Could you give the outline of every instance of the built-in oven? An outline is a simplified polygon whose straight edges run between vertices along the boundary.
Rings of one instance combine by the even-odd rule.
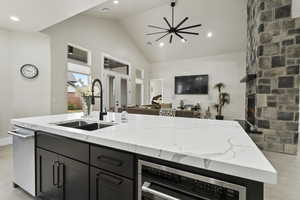
[[[138,167],[138,200],[246,200],[246,188],[242,186],[207,177],[177,169],[141,160],[139,160]]]

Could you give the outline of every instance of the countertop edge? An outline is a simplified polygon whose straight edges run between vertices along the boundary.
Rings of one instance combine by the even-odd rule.
[[[264,183],[275,184],[277,183],[277,174],[276,170],[273,172],[255,169],[232,164],[195,157],[188,155],[180,154],[173,152],[166,151],[158,149],[141,146],[136,144],[132,144],[96,137],[90,135],[86,135],[75,133],[68,131],[62,131],[65,133],[60,133],[61,131],[54,128],[45,127],[38,125],[27,123],[20,122],[16,119],[12,119],[10,124],[30,129],[37,131],[44,131],[48,133],[65,137],[91,143],[93,144],[105,146],[126,151],[138,154],[155,158],[186,165],[202,169],[225,174],[233,176],[247,179]],[[184,162],[175,159],[179,157],[185,157]],[[213,163],[214,167],[211,166]],[[255,177],[252,175],[255,174]]]

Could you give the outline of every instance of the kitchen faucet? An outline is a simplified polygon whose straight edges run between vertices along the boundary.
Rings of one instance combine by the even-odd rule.
[[[98,82],[100,86],[100,106],[99,119],[102,120],[103,120],[104,115],[108,115],[107,114],[106,112],[103,112],[103,89],[102,84],[100,80],[101,79],[95,79],[92,84],[92,95],[91,104],[94,105],[95,105],[95,97],[94,92],[95,84]]]

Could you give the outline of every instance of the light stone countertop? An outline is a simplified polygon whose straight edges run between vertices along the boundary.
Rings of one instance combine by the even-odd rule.
[[[177,118],[158,116],[135,115],[129,114],[127,123],[121,123],[120,118],[120,114],[111,113],[106,117],[106,121],[114,120],[117,124],[114,126],[94,131],[87,131],[57,126],[55,123],[64,122],[81,119],[82,113],[45,116],[17,119],[12,119],[11,124],[39,131],[43,131],[57,135],[114,148],[173,162],[230,175],[261,182],[275,184],[277,181],[277,172],[238,123],[234,121],[226,121],[206,120],[186,118]],[[97,113],[93,113],[90,120],[97,120]]]

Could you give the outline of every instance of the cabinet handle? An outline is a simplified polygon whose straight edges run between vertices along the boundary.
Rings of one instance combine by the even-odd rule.
[[[65,165],[63,163],[59,163],[58,166],[58,181],[57,188],[59,189],[64,187],[65,179]],[[60,185],[60,179],[61,181],[60,176],[60,172],[62,166],[62,182]]]
[[[151,195],[156,196],[163,199],[170,200],[180,200],[180,199],[169,195],[156,190],[154,190],[150,188],[151,184],[152,183],[146,182],[145,181],[142,187],[142,191],[148,193],[153,194]]]
[[[55,161],[52,166],[52,178],[53,184],[54,186],[58,186],[59,171],[59,162],[57,161]],[[56,175],[55,171],[56,169],[57,173]]]
[[[119,160],[105,156],[98,156],[97,159],[102,161],[108,164],[113,165],[118,167],[122,166],[123,162]]]
[[[115,177],[114,176],[103,173],[98,173],[97,176],[115,185],[119,185],[122,184],[123,180],[119,178]]]

